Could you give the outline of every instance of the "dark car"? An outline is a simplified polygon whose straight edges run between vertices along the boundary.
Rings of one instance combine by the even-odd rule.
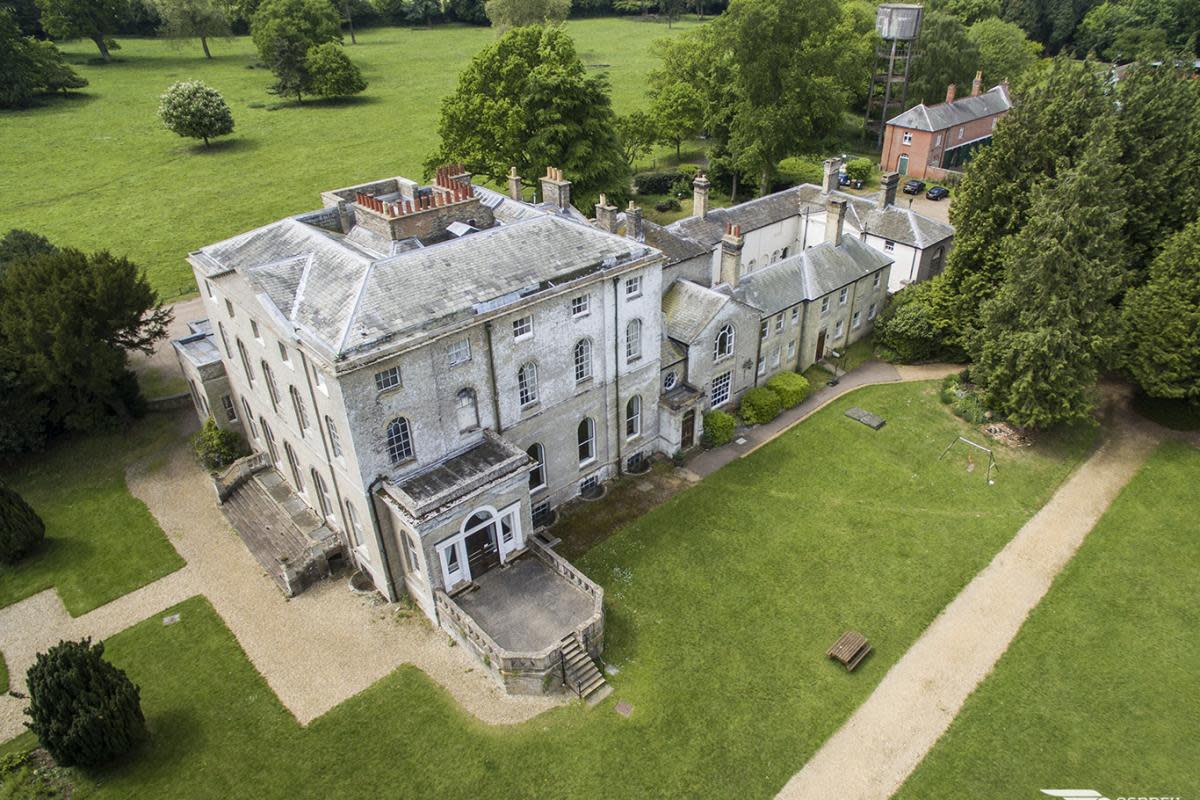
[[[902,191],[907,194],[916,195],[923,191],[926,186],[925,182],[914,179],[906,182],[903,187]]]
[[[850,179],[847,173],[841,171],[838,175],[838,182],[839,186],[846,186],[850,184]]]
[[[946,187],[936,186],[930,189],[926,194],[926,198],[933,201],[938,201],[949,197],[950,193]]]

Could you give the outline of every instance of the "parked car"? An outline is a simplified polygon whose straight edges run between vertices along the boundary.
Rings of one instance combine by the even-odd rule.
[[[864,189],[864,181],[857,179],[851,179],[844,171],[838,174],[838,182],[840,187],[849,187],[858,190]]]
[[[933,201],[938,201],[949,197],[950,193],[947,188],[939,186],[935,186],[926,191],[926,198]]]
[[[903,187],[902,191],[907,194],[916,195],[922,192],[926,187],[926,183],[919,180],[913,179],[906,182]]]

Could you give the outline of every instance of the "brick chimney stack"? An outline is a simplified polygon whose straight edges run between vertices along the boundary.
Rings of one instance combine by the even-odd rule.
[[[600,228],[610,233],[616,233],[618,228],[617,207],[608,203],[605,193],[601,193],[597,204],[595,208],[596,221]]]
[[[845,216],[848,202],[840,200],[830,200],[826,207],[825,230],[825,241],[830,242],[837,246],[842,244]]]
[[[894,205],[900,177],[899,172],[892,171],[883,174],[880,181],[881,188],[880,207],[883,208]]]
[[[980,95],[982,91],[982,71],[977,71],[972,83],[971,97],[976,97]]]
[[[842,163],[840,158],[835,157],[827,159],[823,162],[824,169],[822,190],[826,195],[838,189],[839,185],[838,181]]]
[[[956,84],[950,83],[947,88],[945,103],[949,104],[954,102],[956,95]]]
[[[725,284],[733,288],[737,286],[740,279],[744,238],[741,233],[740,225],[732,224],[726,224],[725,233],[721,240],[720,267],[720,283]]]
[[[635,241],[640,242],[644,242],[643,214],[641,209],[634,204],[631,199],[625,213],[626,219],[626,236]]]
[[[570,206],[571,182],[564,179],[561,169],[548,166],[546,175],[540,179],[542,197],[542,201],[556,206],[561,210],[565,210]]]
[[[693,182],[693,214],[701,218],[706,218],[709,206],[709,197],[710,183],[704,172],[699,172]]]
[[[522,201],[522,179],[517,173],[516,167],[512,166],[507,178],[508,192],[510,198],[517,201]]]

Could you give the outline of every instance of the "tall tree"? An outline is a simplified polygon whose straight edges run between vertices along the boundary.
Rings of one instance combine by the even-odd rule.
[[[1002,0],[934,0],[925,4],[926,12],[943,12],[958,18],[964,25],[971,25],[982,20],[1000,16],[1002,11]]]
[[[68,39],[81,37],[89,39],[95,43],[104,61],[110,61],[111,38],[127,8],[127,0],[36,0],[42,16],[42,23],[48,33],[55,38]]]
[[[424,24],[427,28],[431,26],[433,17],[441,12],[441,3],[437,0],[408,0],[405,15],[407,20],[411,22]]]
[[[628,174],[615,127],[606,78],[588,75],[576,53],[573,41],[560,27],[526,26],[512,29],[476,55],[460,76],[456,90],[443,101],[439,126],[441,144],[425,163],[428,171],[447,163],[463,163],[473,172],[501,183],[513,165],[525,176],[541,175],[547,166],[559,167],[573,181],[576,198],[588,198],[600,191],[623,189]]]
[[[660,140],[675,145],[677,161],[680,157],[681,141],[694,135],[703,123],[703,101],[695,89],[688,84],[679,82],[671,84],[663,89],[653,93],[652,107],[651,111]]]
[[[0,7],[0,108],[12,108],[26,105],[38,91],[56,91],[87,86],[87,81],[74,72],[65,62],[61,54],[53,43],[24,36],[8,10]]]
[[[658,131],[653,119],[650,115],[643,111],[638,110],[616,118],[616,129],[626,164],[633,169],[637,160],[650,152],[658,138]]]
[[[1112,106],[1103,77],[1094,63],[1079,63],[1058,57],[1043,82],[1031,88],[997,126],[991,143],[970,161],[949,216],[956,229],[955,244],[948,260],[945,276],[948,285],[943,297],[954,306],[955,328],[959,337],[975,324],[980,304],[994,293],[1003,275],[1001,258],[1004,241],[1024,228],[1034,196],[1060,173],[1076,164],[1087,135],[1096,120],[1111,117]]]
[[[1117,313],[1112,299],[1122,288],[1125,275],[1121,231],[1123,209],[1121,198],[1109,189],[1119,148],[1102,124],[1088,140],[1078,164],[1038,184],[1025,227],[1003,245],[1004,282],[995,296],[983,304],[981,329],[971,338],[972,377],[983,389],[989,406],[1016,425],[1043,428],[1088,417],[1093,408],[1092,391],[1101,368],[1109,361],[1116,343]]]
[[[154,5],[162,21],[160,31],[165,36],[178,39],[193,38],[199,39],[206,58],[212,58],[208,43],[209,38],[229,36],[231,32],[231,25],[226,5],[218,0],[153,0]]]
[[[810,148],[839,124],[847,95],[838,70],[839,48],[833,34],[842,16],[837,0],[733,0],[725,14],[715,21],[720,46],[728,51],[709,53],[709,57],[729,57],[733,65],[735,98],[729,125],[729,148],[741,166],[759,177],[760,192],[769,191],[780,160],[790,154]]]
[[[979,52],[974,42],[968,37],[966,28],[959,19],[946,13],[934,11],[925,16],[914,55],[908,97],[910,102],[932,104],[944,102],[949,84],[957,84],[960,97],[964,94],[979,66]]]
[[[1042,49],[1038,43],[1030,41],[1018,25],[993,17],[972,24],[967,30],[967,36],[977,51],[979,68],[982,72],[985,85],[990,86],[1006,81],[1019,86],[1027,70],[1036,62]]]
[[[1149,281],[1127,294],[1123,309],[1124,328],[1130,347],[1126,359],[1127,369],[1150,396],[1187,400],[1200,406],[1200,218],[1169,238],[1149,269]]]
[[[51,427],[86,431],[107,417],[129,417],[137,398],[136,384],[127,370],[127,353],[132,350],[149,353],[166,332],[171,312],[162,308],[144,273],[124,258],[115,257],[103,251],[90,255],[66,248],[60,252],[37,255],[8,266],[0,283],[0,366],[12,372],[44,405]]]
[[[340,21],[331,3],[327,0],[264,0],[254,14],[251,29],[252,38],[262,60],[277,77],[272,91],[282,95],[295,95],[298,101],[309,89],[312,79],[307,66],[307,55],[310,48],[328,42],[341,40]]]
[[[561,22],[565,20],[570,12],[571,4],[570,0],[486,0],[485,12],[492,25],[502,32],[510,28]]]
[[[1118,85],[1114,127],[1121,150],[1121,191],[1128,200],[1125,234],[1136,283],[1141,281],[1157,249],[1192,218],[1200,204],[1200,83],[1191,79],[1191,69],[1141,66],[1132,68]]]

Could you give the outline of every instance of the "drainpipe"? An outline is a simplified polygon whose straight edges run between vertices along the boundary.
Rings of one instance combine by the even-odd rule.
[[[484,326],[488,352],[489,380],[494,420],[494,427],[497,434],[501,434],[503,430],[501,419],[495,370],[493,346],[492,323],[489,319]]]
[[[758,385],[759,374],[758,365],[759,361],[764,357],[762,351],[762,345],[764,338],[761,334],[761,320],[758,332],[758,340],[756,346],[756,355],[753,370],[754,377],[753,384],[756,388]],[[768,333],[770,329],[770,321],[768,318]]]
[[[367,494],[369,510],[377,544],[380,554],[389,596],[395,601],[399,599],[395,584],[385,543],[383,539],[382,532],[375,506],[374,496],[376,488],[386,479],[381,474],[369,485]]]
[[[345,517],[345,506],[336,473],[332,461],[332,456],[326,434],[321,436],[322,445],[337,501],[338,518],[342,520],[344,537],[348,553],[353,553],[353,545],[351,541],[348,522]],[[297,346],[297,351],[300,356],[314,413],[317,418],[317,429],[320,434],[323,423],[323,416],[320,411],[312,381],[311,366],[303,350]]]
[[[612,416],[615,423],[613,429],[615,433],[616,449],[616,467],[618,476],[623,475],[621,444],[622,430],[620,424],[620,397],[619,380],[620,358],[619,292],[620,276],[613,277],[614,298],[613,308],[614,334],[614,376],[615,406]]]

